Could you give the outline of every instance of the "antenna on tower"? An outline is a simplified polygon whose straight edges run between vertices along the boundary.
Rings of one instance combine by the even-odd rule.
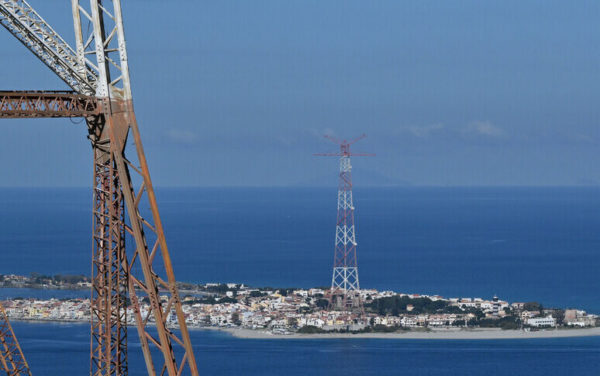
[[[352,190],[351,165],[350,156],[375,156],[375,154],[365,153],[353,153],[349,150],[351,145],[366,137],[363,133],[362,135],[350,141],[342,140],[330,135],[325,135],[324,137],[340,146],[340,151],[336,153],[318,153],[314,156],[340,156],[340,163],[337,208],[337,217],[333,268],[331,288],[327,295],[329,302],[329,309],[357,312],[362,315],[364,311],[360,293],[357,258],[357,246],[354,219],[354,208]]]

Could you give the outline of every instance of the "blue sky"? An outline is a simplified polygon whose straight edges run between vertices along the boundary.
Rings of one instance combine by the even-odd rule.
[[[402,184],[425,185],[599,185],[600,97],[600,1],[534,1],[191,1],[125,0],[124,15],[136,112],[155,184],[159,186],[254,186],[319,185],[335,183],[336,160],[313,157],[312,153],[336,150],[320,135],[327,133],[349,138],[366,132],[369,137],[356,145],[356,150],[378,153],[375,158],[355,159],[355,185]],[[0,186],[87,186],[91,184],[91,154],[84,127],[64,120],[2,120]],[[1,89],[65,89],[65,85],[4,29],[0,29]],[[70,0],[29,0],[38,11],[69,42],[73,41]]]

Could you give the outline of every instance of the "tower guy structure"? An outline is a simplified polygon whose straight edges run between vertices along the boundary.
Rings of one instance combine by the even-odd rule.
[[[338,156],[340,160],[337,205],[337,217],[333,268],[331,288],[328,294],[329,309],[352,311],[362,313],[363,309],[361,298],[359,292],[360,288],[358,270],[356,234],[354,220],[354,209],[352,187],[352,169],[350,156],[374,156],[374,154],[360,153],[351,153],[349,146],[366,137],[364,133],[363,135],[351,141],[342,140],[326,135],[325,137],[340,146],[340,153],[322,153],[314,155],[321,156]]]
[[[0,118],[83,118],[92,148],[92,163],[94,179],[92,213],[93,221],[90,375],[128,375],[128,314],[135,321],[147,372],[151,375],[199,375],[181,302],[133,106],[129,67],[120,0],[71,0],[75,46],[70,45],[24,0],[0,0],[0,23],[68,86],[71,90],[49,91],[16,91],[0,92]],[[29,370],[12,331],[4,314],[0,314],[0,344],[5,344],[0,365],[11,375],[29,374]],[[149,302],[149,308],[142,310],[141,300]],[[125,247],[126,239],[133,239],[127,251]]]

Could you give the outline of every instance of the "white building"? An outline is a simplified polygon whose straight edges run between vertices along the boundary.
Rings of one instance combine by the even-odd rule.
[[[534,327],[552,327],[556,326],[556,322],[554,318],[552,316],[548,316],[546,317],[530,318],[527,320],[527,324]]]

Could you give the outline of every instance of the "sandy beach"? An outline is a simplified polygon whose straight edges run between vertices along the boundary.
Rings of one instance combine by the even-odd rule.
[[[439,340],[490,340],[513,339],[554,338],[558,338],[592,336],[600,336],[600,327],[595,328],[577,329],[555,329],[535,331],[508,330],[494,329],[469,329],[447,330],[415,331],[411,331],[391,333],[361,333],[357,334],[345,333],[313,334],[299,334],[295,333],[284,335],[276,334],[266,331],[237,328],[232,328],[220,329],[226,332],[237,338],[254,339],[350,339],[355,338],[384,339]]]
[[[283,334],[274,334],[270,331],[241,328],[203,327],[190,326],[189,330],[205,330],[226,332],[234,337],[244,339],[354,339],[358,338],[381,339],[436,340],[490,340],[513,339],[554,338],[600,336],[600,327],[577,329],[549,329],[536,331],[506,330],[494,328],[458,329],[460,328],[403,331],[390,333],[338,333],[304,334],[295,333]],[[83,324],[90,322],[86,320],[68,320],[11,318],[11,320],[32,323],[50,323]]]

